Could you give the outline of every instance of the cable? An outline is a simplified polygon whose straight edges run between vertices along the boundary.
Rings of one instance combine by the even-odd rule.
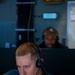
[[[30,23],[32,11],[32,5],[31,3],[30,9],[30,13],[28,23],[28,30],[30,27]],[[31,31],[28,31],[28,43],[30,41],[29,36],[30,38],[29,32]]]

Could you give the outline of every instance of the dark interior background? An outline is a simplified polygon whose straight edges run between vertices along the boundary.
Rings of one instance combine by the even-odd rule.
[[[37,45],[41,43],[42,41],[42,33],[45,28],[50,26],[55,28],[59,33],[59,39],[60,37],[59,41],[63,44],[68,44],[66,43],[70,41],[67,40],[67,33],[68,35],[67,28],[67,24],[68,26],[67,19],[68,19],[67,16],[69,12],[68,11],[68,2],[71,1],[75,1],[75,0],[62,0],[62,3],[58,4],[46,4],[45,5],[44,0],[1,0],[0,3],[0,36],[1,34],[0,39],[0,48],[6,48],[6,44],[8,43],[10,48],[16,47],[17,46],[24,42],[31,41],[37,44]],[[45,13],[56,13],[57,15],[57,19],[43,19],[43,14]],[[28,29],[34,29],[31,31],[17,31],[15,30],[19,28]],[[23,2],[26,3],[25,2],[27,3],[28,2],[28,4],[22,4]],[[31,1],[32,3],[33,4],[29,4]],[[20,3],[21,1],[22,3]],[[20,38],[21,36],[21,40]]]
[[[66,40],[68,39],[67,35],[68,33],[67,29],[68,25],[67,19],[68,21],[68,6],[69,8],[68,2],[71,1],[75,1],[75,0],[62,0],[63,2],[59,4],[44,4],[43,0],[1,0],[0,3],[0,36],[1,34],[0,39],[0,75],[1,75],[6,72],[13,69],[17,69],[15,59],[15,53],[16,47],[22,43],[26,42],[31,41],[37,44],[37,45],[41,43],[42,41],[42,33],[45,28],[50,26],[55,28],[59,33],[59,42],[65,45],[68,45],[66,44],[70,41]],[[44,66],[48,72],[52,73],[56,75],[75,75],[75,50],[73,49],[42,49],[42,57],[43,57],[45,61]],[[45,13],[56,13],[58,15],[57,19],[43,19],[43,14]],[[25,31],[17,31],[15,30],[19,28],[28,29],[33,29],[30,31],[31,30]],[[27,4],[23,4],[19,2],[26,2]],[[32,2],[32,4],[28,4],[28,3]],[[75,24],[75,21],[72,22]],[[73,41],[70,42],[71,45],[71,42],[75,42]],[[73,4],[74,5],[75,7],[75,4]],[[71,26],[72,28],[72,23]]]

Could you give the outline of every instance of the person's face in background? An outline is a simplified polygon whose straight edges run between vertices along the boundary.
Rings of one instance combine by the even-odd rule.
[[[54,36],[49,35],[48,36],[44,36],[44,41],[46,46],[49,48],[53,47],[54,43],[55,45],[56,39],[52,37]]]
[[[36,66],[36,58],[35,60],[31,58],[31,54],[26,54],[28,55],[20,56],[16,56],[16,62],[19,72],[20,75],[36,75],[38,70],[38,68]]]

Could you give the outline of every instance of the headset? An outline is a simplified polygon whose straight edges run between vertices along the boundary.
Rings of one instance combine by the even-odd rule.
[[[52,27],[47,27],[49,28],[46,28],[43,32],[42,38],[44,39],[45,33],[47,34],[48,32],[49,34],[52,33],[56,36],[56,40],[59,40],[59,38],[57,30]]]
[[[41,58],[38,52],[38,48],[34,47],[36,46],[37,46],[37,45],[30,43],[27,44],[29,45],[35,50],[36,54],[38,57],[37,61],[36,62],[36,66],[37,68],[41,68],[42,72],[43,70],[43,75],[47,75],[46,71],[43,65],[43,63],[40,58]],[[35,74],[37,75],[37,73]],[[38,71],[37,70],[37,72],[38,72]]]
[[[35,44],[34,46],[33,44],[28,42],[28,46],[29,44],[35,51],[38,58],[36,62],[36,67],[40,68],[41,66],[42,64],[43,66],[43,62],[40,60],[40,56],[38,52],[38,48],[35,48]]]

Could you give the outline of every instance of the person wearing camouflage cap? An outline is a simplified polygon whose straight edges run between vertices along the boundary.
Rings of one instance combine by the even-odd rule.
[[[60,43],[59,42],[59,35],[57,31],[57,30],[52,27],[49,27],[45,29],[42,36],[43,38],[43,42],[38,46],[41,48],[68,48],[68,47]]]

